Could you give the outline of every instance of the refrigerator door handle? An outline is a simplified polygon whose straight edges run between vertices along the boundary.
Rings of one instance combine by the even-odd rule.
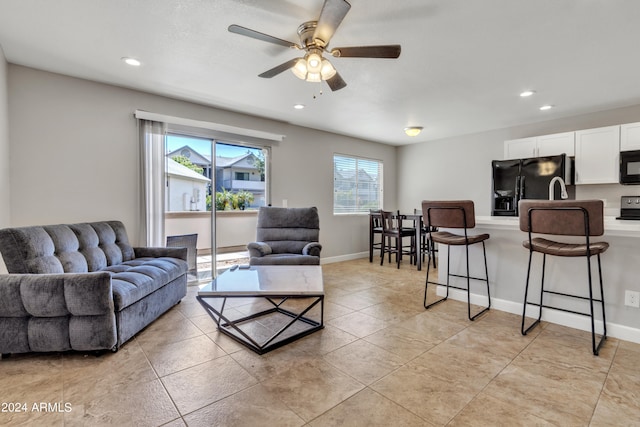
[[[514,203],[515,201],[516,205],[520,198],[520,191],[519,193],[520,187],[520,182],[521,176],[517,175],[519,176],[516,176],[515,186],[514,193],[515,197],[514,198]]]
[[[525,198],[525,176],[521,176],[520,179],[520,188],[519,190],[520,198],[523,199]]]

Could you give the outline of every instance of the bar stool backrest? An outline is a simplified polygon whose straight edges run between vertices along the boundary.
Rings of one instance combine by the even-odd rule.
[[[521,231],[542,234],[573,236],[600,236],[604,234],[604,204],[602,200],[558,200],[554,201],[540,200],[520,200],[519,205],[519,225]]]
[[[423,217],[423,221],[426,227],[459,228],[466,228],[470,229],[475,227],[475,218],[474,201],[468,200],[433,201],[424,200],[422,203]]]

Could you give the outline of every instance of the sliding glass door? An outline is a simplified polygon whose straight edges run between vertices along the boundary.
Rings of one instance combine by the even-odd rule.
[[[217,273],[235,264],[248,263],[247,243],[254,240],[258,208],[269,203],[268,169],[270,149],[263,147],[258,147],[178,133],[168,133],[165,139],[166,166],[165,171],[165,222],[164,227],[166,236],[188,236],[197,235],[196,252],[196,272],[191,274],[190,281],[205,281],[216,277]]]

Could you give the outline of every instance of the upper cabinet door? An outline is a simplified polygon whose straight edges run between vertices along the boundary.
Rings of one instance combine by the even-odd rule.
[[[607,127],[578,131],[575,132],[575,150],[576,184],[595,184],[618,183],[619,179],[620,128],[620,126],[612,126]]]
[[[533,157],[537,157],[536,152],[536,137],[531,137],[505,141],[504,146],[504,160],[527,158]]]
[[[621,125],[620,147],[620,151],[625,151],[640,150],[640,122],[636,123],[633,123]]]
[[[537,157],[565,154],[570,157],[575,156],[575,132],[565,132],[549,135],[545,135],[537,137]]]

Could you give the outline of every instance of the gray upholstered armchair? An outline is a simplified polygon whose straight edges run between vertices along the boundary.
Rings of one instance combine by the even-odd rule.
[[[319,219],[317,207],[303,208],[261,207],[258,214],[257,233],[257,242],[252,242],[247,245],[250,255],[250,265],[320,265],[320,254],[322,246],[318,243],[319,237]]]

